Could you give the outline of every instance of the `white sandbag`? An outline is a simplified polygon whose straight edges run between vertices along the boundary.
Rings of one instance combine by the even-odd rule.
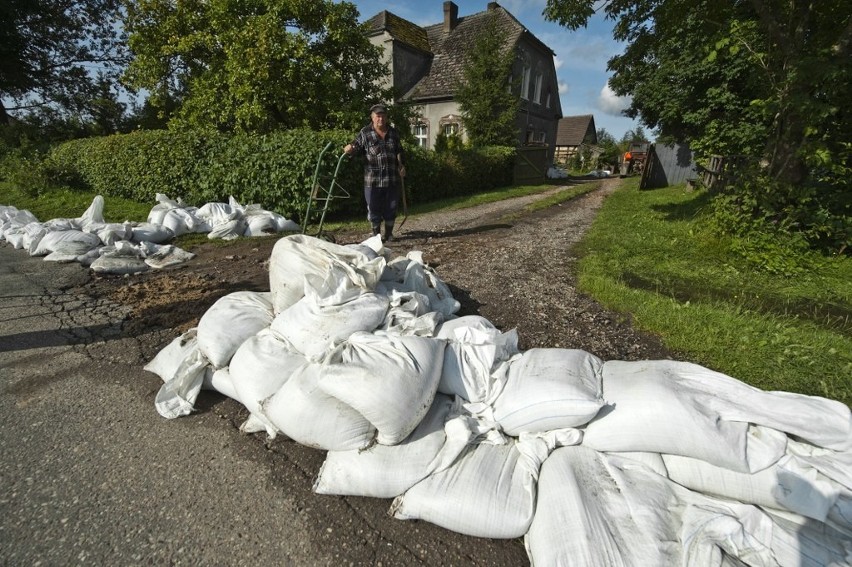
[[[130,240],[133,236],[132,224],[128,222],[122,223],[109,223],[90,225],[86,231],[96,234],[104,245],[113,245],[119,241]]]
[[[119,275],[141,273],[149,270],[149,266],[141,258],[128,255],[119,255],[103,254],[90,263],[90,267],[95,273],[114,274]]]
[[[278,314],[272,322],[270,328],[278,336],[290,342],[294,348],[305,355],[308,359],[317,360],[324,355],[329,348],[340,343],[357,331],[373,332],[383,320],[388,309],[388,298],[374,293],[362,293],[350,300],[339,304],[325,302],[310,289],[306,289],[306,296]]]
[[[601,359],[583,350],[552,348],[535,348],[527,351],[510,363],[505,385],[494,402],[494,418],[508,435],[517,436],[524,432],[544,432],[549,430],[580,426],[589,422],[604,404],[601,394],[601,381],[600,374],[603,363]]]
[[[243,236],[245,232],[247,224],[244,218],[237,218],[232,220],[226,221],[212,226],[208,234],[208,239],[215,239],[232,240]]]
[[[167,267],[184,263],[195,257],[195,254],[184,250],[174,245],[169,244],[160,246],[152,254],[148,254],[144,260],[146,264],[155,269],[162,269]]]
[[[43,255],[49,252],[39,251],[40,243],[42,239],[49,231],[43,224],[35,222],[37,223],[29,223],[21,228],[22,239],[21,242],[22,247],[31,255]]]
[[[400,495],[427,476],[452,464],[470,440],[470,430],[465,427],[465,423],[457,419],[449,423],[448,418],[453,407],[452,399],[445,396],[437,396],[429,411],[409,437],[399,444],[390,446],[377,444],[363,450],[329,451],[312,489],[319,494],[354,495],[381,498],[392,498]]]
[[[297,232],[301,231],[301,227],[295,221],[288,219],[281,215],[276,213],[272,213],[276,224],[276,228],[277,232]]]
[[[153,360],[143,368],[160,376],[165,381],[155,397],[155,406],[159,414],[169,420],[191,413],[206,375],[210,370],[209,363],[198,348],[195,329],[191,329],[173,341],[158,353]]]
[[[261,404],[280,389],[294,371],[307,362],[304,356],[294,350],[285,342],[277,338],[267,329],[263,329],[255,335],[247,338],[239,347],[231,359],[229,369],[232,383],[238,400],[253,414],[264,423],[268,434],[273,438],[278,430],[262,416]]]
[[[400,278],[397,272],[387,272],[382,276],[382,280],[388,289],[404,292],[413,291],[428,297],[431,311],[438,311],[446,316],[456,313],[460,308],[460,303],[453,297],[450,289],[438,276],[432,268],[425,265],[422,260],[422,253],[414,251],[407,254],[408,262],[404,264],[398,262],[394,264],[397,269],[402,265],[406,265],[404,271]]]
[[[695,491],[764,507],[787,510],[823,522],[827,520],[830,512],[838,503],[838,499],[850,500],[852,492],[823,474],[808,463],[800,459],[789,450],[778,462],[764,470],[753,474],[735,472],[695,459],[673,455],[662,455],[670,479],[681,485]],[[842,509],[838,509],[833,517],[844,523]],[[852,524],[844,527],[852,530]],[[840,503],[844,508],[846,503]]]
[[[161,193],[157,193],[155,198],[158,203],[150,211],[147,218],[147,222],[151,224],[162,225],[163,223],[163,219],[167,212],[174,208],[181,207],[182,203],[177,200],[173,200],[166,195]]]
[[[197,328],[191,328],[173,340],[156,354],[153,359],[142,368],[157,375],[165,382],[171,380],[174,376],[177,369],[183,360],[198,349],[197,336]]]
[[[536,483],[540,462],[531,462],[517,449],[518,441],[503,445],[481,444],[469,446],[451,466],[427,477],[393,501],[389,513],[397,519],[421,519],[456,532],[477,537],[498,538],[517,538],[527,533],[535,511]]]
[[[198,341],[200,349],[215,367],[220,368],[228,365],[233,355],[244,341],[270,325],[273,319],[270,292],[237,291],[218,299],[202,316],[198,324]]]
[[[57,244],[54,251],[44,257],[44,261],[65,262],[76,262],[78,257],[87,253],[92,249],[88,242],[72,241]]]
[[[235,212],[229,204],[223,203],[207,203],[199,208],[195,213],[197,217],[207,222],[210,227],[232,220],[240,216],[240,212]]]
[[[140,223],[132,227],[132,236],[131,240],[135,243],[144,242],[152,242],[156,244],[164,244],[174,238],[174,233],[163,225],[147,223]]]
[[[94,197],[92,202],[85,212],[79,217],[75,219],[75,223],[78,227],[87,232],[92,232],[89,228],[93,225],[99,225],[104,224],[103,210],[104,206],[104,199],[100,194]]]
[[[218,392],[232,399],[239,401],[238,395],[234,386],[229,367],[225,367],[206,373],[202,385],[202,389],[213,390]]]
[[[15,249],[19,250],[24,248],[24,241],[26,233],[22,227],[13,227],[5,230],[4,235],[5,240]]]
[[[775,510],[766,510],[732,501],[716,500],[697,493],[691,493],[692,504],[687,507],[681,515],[682,527],[679,536],[683,546],[683,565],[765,565],[817,567],[849,565],[852,558],[852,540],[827,526],[801,517]]]
[[[313,363],[306,363],[293,371],[290,377],[276,392],[263,402],[261,409],[262,416],[278,430],[299,443],[307,446],[330,451],[358,450],[369,446],[375,438],[375,428],[364,416],[344,402],[326,393],[318,386],[323,366]]]
[[[272,212],[260,210],[261,211],[253,211],[245,216],[246,228],[244,234],[247,237],[254,237],[278,233],[278,225],[275,217]]]
[[[784,454],[787,438],[783,433],[766,427],[750,425],[747,421],[725,419],[720,413],[718,401],[745,389],[730,377],[727,381],[702,381],[711,371],[696,365],[667,361],[647,361],[633,362],[607,361],[602,368],[603,396],[607,403],[585,429],[583,444],[599,451],[641,451],[688,456],[739,472],[756,472],[773,464]]]
[[[439,387],[440,392],[459,396],[467,401],[492,403],[501,390],[503,382],[495,378],[492,373],[500,363],[519,353],[517,331],[513,329],[506,333],[502,333],[488,320],[480,316],[464,316],[443,323],[437,331],[437,336],[448,340],[441,380]]]
[[[412,432],[431,406],[440,378],[446,340],[414,336],[375,335],[357,332],[327,355],[319,383],[323,391],[345,402],[359,412],[378,429],[378,443],[390,445],[401,442]]]
[[[160,224],[168,229],[176,236],[195,232],[199,222],[189,209],[185,208],[171,208],[163,214]]]
[[[46,233],[40,240],[35,250],[30,253],[34,256],[43,256],[55,251],[61,245],[70,242],[76,242],[87,246],[92,249],[101,245],[100,239],[97,235],[77,230],[68,230],[64,231],[55,231]]]
[[[524,543],[533,566],[577,565],[622,566],[681,565],[681,549],[677,539],[680,527],[679,514],[683,507],[670,481],[631,461],[605,455],[582,446],[555,449],[543,463],[538,481],[538,496],[535,516],[525,537]]]
[[[277,241],[272,251],[269,264],[270,280],[270,288],[274,310],[276,315],[293,304],[304,296],[306,278],[312,277],[314,281],[323,281],[333,263],[346,272],[347,278],[353,287],[357,287],[365,291],[374,291],[386,263],[384,258],[369,258],[364,254],[352,248],[339,245],[306,235],[290,235]]]

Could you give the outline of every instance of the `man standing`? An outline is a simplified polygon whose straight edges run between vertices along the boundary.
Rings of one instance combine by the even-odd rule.
[[[349,155],[366,155],[364,169],[364,192],[368,210],[367,215],[374,235],[380,234],[382,222],[385,228],[384,241],[392,241],[393,231],[401,187],[401,178],[405,177],[404,154],[398,131],[388,123],[386,105],[376,104],[370,108],[371,124],[360,130],[352,143],[345,145],[344,152]]]

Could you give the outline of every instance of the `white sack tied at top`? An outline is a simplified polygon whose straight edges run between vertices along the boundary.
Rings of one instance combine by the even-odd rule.
[[[238,347],[230,360],[229,371],[231,381],[236,397],[254,417],[254,421],[260,421],[269,436],[274,438],[280,429],[264,417],[261,407],[265,400],[280,390],[295,371],[308,361],[287,343],[279,339],[267,328],[263,328],[252,336],[248,336]]]
[[[89,251],[103,244],[97,235],[75,229],[70,230],[56,231],[45,232],[38,242],[38,246],[31,250],[31,255],[36,256],[45,256],[55,251],[61,246],[66,243],[73,242],[80,243],[81,249],[84,245]]]
[[[272,251],[269,264],[270,282],[274,312],[277,314],[294,304],[305,295],[306,278],[310,277],[311,281],[322,281],[333,264],[346,271],[348,281],[354,286],[366,291],[374,291],[384,269],[386,261],[383,257],[370,257],[357,249],[328,242],[318,238],[305,235],[290,235],[277,241]]]
[[[535,513],[537,494],[536,487],[540,466],[557,445],[578,443],[580,438],[578,431],[566,432],[554,433],[549,437],[532,437],[511,441],[502,445],[483,443],[468,445],[462,454],[449,466],[425,478],[393,501],[389,513],[397,519],[421,519],[453,531],[477,537],[498,538],[518,538],[527,533]]]
[[[842,450],[850,443],[850,411],[844,404],[826,399],[795,394],[761,391],[735,379],[692,363],[669,361],[645,361],[633,362],[609,361],[604,364],[602,374],[603,394],[607,404],[587,427],[583,443],[599,451],[649,451],[697,458],[718,466],[741,472],[757,472],[777,462],[785,452],[787,433],[819,446]]]
[[[445,321],[437,330],[436,337],[447,339],[448,343],[444,358],[444,364],[438,390],[443,393],[459,396],[466,401],[492,403],[502,389],[503,382],[492,374],[497,369],[499,364],[519,353],[517,331],[513,329],[506,333],[499,331],[489,320],[477,315],[469,315]]]
[[[345,402],[360,413],[378,429],[378,443],[391,445],[401,442],[414,430],[432,404],[440,377],[446,340],[429,337],[381,335],[359,332],[330,352],[324,362],[319,384],[323,391]]]
[[[319,494],[350,495],[383,498],[392,498],[400,495],[427,476],[451,465],[468,444],[473,434],[465,420],[453,416],[454,402],[449,396],[438,395],[427,413],[409,437],[397,445],[374,444],[364,450],[329,451],[312,489]]]
[[[324,368],[321,364],[306,362],[293,371],[291,375],[275,393],[262,402],[260,410],[263,420],[272,424],[276,429],[295,441],[306,446],[332,451],[360,450],[367,447],[375,441],[376,429],[362,414],[346,402],[327,393],[319,386]]]
[[[357,331],[373,332],[385,318],[390,303],[386,296],[366,291],[351,279],[352,271],[342,262],[332,259],[327,275],[320,282],[313,274],[305,277],[304,297],[276,315],[270,327],[276,335],[286,340],[297,350],[312,360],[319,360],[329,348],[340,343]]]
[[[237,291],[218,299],[201,317],[198,324],[198,341],[200,349],[215,367],[220,368],[228,365],[233,355],[244,341],[270,325],[273,318],[270,292]]]
[[[450,289],[438,276],[433,269],[425,264],[420,251],[412,251],[404,258],[397,258],[387,265],[387,268],[381,278],[382,283],[386,289],[404,292],[416,292],[428,298],[429,304],[429,311],[435,311],[447,316],[455,314],[460,308],[460,303],[454,298]]]
[[[520,356],[510,361],[504,386],[493,404],[495,420],[506,434],[516,436],[526,432],[541,432],[584,425],[594,418],[604,404],[602,396],[601,378],[602,360],[592,354],[582,350],[553,348],[535,348],[526,351]]]

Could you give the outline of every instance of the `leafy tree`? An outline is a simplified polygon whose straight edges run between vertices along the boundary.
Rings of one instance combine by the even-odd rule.
[[[0,124],[8,124],[10,115],[50,106],[60,114],[70,113],[86,119],[92,94],[97,91],[100,81],[112,82],[126,59],[120,29],[116,24],[120,16],[120,0],[0,0],[0,17],[4,24],[0,28]],[[102,73],[94,75],[88,70],[93,67],[99,68]]]
[[[476,146],[496,145],[515,146],[518,142],[518,132],[516,122],[519,98],[508,88],[514,59],[514,52],[511,46],[506,46],[504,39],[499,33],[495,18],[497,13],[492,13],[482,31],[475,40],[464,66],[463,79],[456,89],[455,96],[464,119],[464,126],[471,145]]]
[[[609,84],[617,95],[632,95],[632,104],[626,113],[658,131],[661,139],[687,141],[700,154],[748,155],[757,166],[753,176],[733,190],[750,193],[747,198],[730,200],[742,203],[750,215],[809,232],[809,238],[842,247],[848,245],[852,206],[848,197],[849,150],[852,115],[847,108],[850,92],[852,22],[847,0],[826,0],[818,3],[799,0],[749,0],[742,2],[721,3],[702,0],[611,0],[603,4],[590,0],[548,0],[544,16],[572,29],[585,25],[598,6],[615,23],[614,37],[627,45],[623,53],[610,59],[607,67],[615,73]]]
[[[159,105],[169,98],[181,102],[171,122],[177,126],[212,127],[225,131],[237,130],[263,132],[281,128],[312,127],[353,127],[359,124],[370,102],[390,98],[378,86],[386,70],[380,63],[380,48],[372,45],[357,21],[358,12],[354,4],[347,2],[288,0],[254,0],[243,2],[224,0],[137,0],[129,3],[126,23],[133,59],[124,78],[134,87],[146,89],[152,93],[152,104]]]
[[[604,128],[597,129],[597,139],[600,152],[598,159],[600,163],[609,165],[614,167],[619,163],[620,157],[623,152],[622,148],[616,140],[615,137]]]

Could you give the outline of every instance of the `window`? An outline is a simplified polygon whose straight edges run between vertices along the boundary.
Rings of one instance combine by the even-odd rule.
[[[542,131],[536,135],[536,142],[540,143],[544,143],[545,141],[545,133],[546,132]]]
[[[548,110],[551,106],[551,93],[549,89],[546,96],[546,108],[548,108]]]
[[[428,126],[422,122],[416,124],[414,130],[414,135],[418,146],[423,147],[428,147]]]
[[[531,69],[529,65],[525,63],[523,70],[521,90],[521,98],[525,100],[529,100],[530,77],[531,73]]]
[[[443,131],[444,135],[449,136],[457,135],[459,132],[459,123],[447,123],[443,125]]]
[[[543,77],[542,72],[537,72],[535,80],[535,86],[534,97],[533,99],[536,104],[541,104],[542,85]]]

